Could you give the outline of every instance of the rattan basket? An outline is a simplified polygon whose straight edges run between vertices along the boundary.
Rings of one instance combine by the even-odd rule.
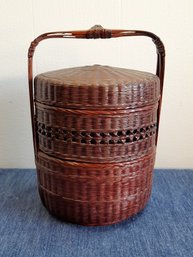
[[[163,87],[164,67],[164,58],[165,54],[164,47],[159,38],[150,32],[125,30],[107,30],[98,25],[87,31],[70,31],[47,33],[40,36],[33,41],[29,49],[29,86],[34,147],[40,197],[43,203],[50,213],[66,221],[84,225],[107,225],[126,219],[142,210],[145,206],[150,196],[152,185],[152,176],[154,165],[160,113]],[[49,38],[102,38],[121,37],[124,36],[149,36],[157,46],[157,67],[156,76],[150,73],[114,67],[96,65],[62,69],[37,75],[33,80],[32,64],[35,48],[40,41]]]

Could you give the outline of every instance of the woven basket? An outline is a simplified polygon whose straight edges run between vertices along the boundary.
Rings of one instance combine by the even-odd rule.
[[[145,206],[150,196],[152,185],[152,175],[154,164],[163,86],[164,66],[164,46],[157,36],[149,32],[140,31],[106,30],[100,26],[96,26],[87,31],[56,32],[43,34],[33,41],[29,49],[29,85],[34,146],[38,178],[39,192],[43,203],[50,213],[64,220],[83,225],[106,225],[115,223],[125,219],[141,211]],[[113,67],[97,65],[63,69],[38,75],[33,81],[32,67],[33,55],[35,48],[40,41],[49,38],[61,37],[68,38],[105,38],[127,36],[139,36],[150,36],[157,47],[158,58],[156,75],[145,72]]]

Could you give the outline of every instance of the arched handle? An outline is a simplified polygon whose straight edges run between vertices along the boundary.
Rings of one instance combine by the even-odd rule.
[[[32,41],[28,51],[28,73],[29,91],[30,101],[31,119],[32,125],[33,135],[34,151],[36,156],[37,152],[37,144],[35,130],[36,132],[35,123],[34,100],[33,74],[33,58],[35,49],[39,43],[43,40],[53,38],[57,38],[92,39],[96,39],[100,38],[103,39],[120,37],[137,36],[143,36],[150,37],[153,41],[156,46],[157,52],[157,63],[156,74],[160,80],[160,88],[161,96],[159,102],[157,117],[157,132],[156,143],[157,145],[157,140],[159,127],[160,115],[162,101],[163,85],[164,78],[165,60],[165,49],[163,44],[159,37],[152,33],[147,31],[135,30],[115,30],[105,29],[99,25],[94,25],[91,29],[87,30],[75,31],[67,31],[51,32],[45,33],[39,36],[33,41]]]

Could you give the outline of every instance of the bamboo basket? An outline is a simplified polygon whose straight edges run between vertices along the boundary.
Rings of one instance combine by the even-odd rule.
[[[97,25],[86,31],[72,31],[54,32],[42,34],[31,43],[28,54],[28,65],[30,102],[34,149],[37,171],[39,192],[42,202],[51,214],[65,221],[85,225],[107,225],[119,222],[141,211],[146,205],[151,194],[153,170],[155,158],[163,88],[165,50],[162,41],[154,34],[146,31],[126,30],[108,30]],[[146,36],[151,38],[157,47],[157,65],[156,76],[150,73],[114,67],[97,65],[70,68],[39,74],[33,80],[33,57],[35,49],[40,41],[51,38],[102,39],[127,36]]]

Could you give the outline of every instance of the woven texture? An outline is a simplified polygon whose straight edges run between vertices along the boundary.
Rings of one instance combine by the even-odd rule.
[[[39,150],[36,157],[36,162],[38,174],[39,192],[43,203],[51,213],[67,221],[85,225],[105,225],[115,223],[135,214],[144,208],[150,196],[152,181],[152,173],[154,164],[156,147],[157,114],[158,102],[160,95],[159,80],[157,76],[149,73],[105,66],[96,65],[83,67],[65,69],[37,75],[35,81],[36,134]]]
[[[37,191],[35,170],[0,170],[0,242],[0,257],[59,257],[63,256],[72,257],[84,257],[86,256],[105,257],[192,257],[193,255],[193,186],[193,171],[185,170],[156,170],[154,173],[154,181],[153,185],[152,196],[148,204],[143,213],[125,221],[111,226],[101,227],[87,227],[61,222],[49,215],[40,202]]]
[[[157,116],[157,105],[146,107],[140,109],[132,110],[102,111],[98,113],[97,111],[78,110],[74,110],[58,108],[37,104],[37,121],[39,145],[40,149],[46,153],[65,159],[77,160],[89,162],[111,162],[132,160],[150,153],[155,150],[156,114]]]
[[[154,104],[160,98],[159,78],[151,73],[114,67],[97,65],[89,66],[72,68],[68,68],[56,71],[49,72],[35,76],[35,90],[36,100],[45,104],[69,108],[86,109],[98,109],[105,108],[110,109],[127,108]]]
[[[47,155],[40,153],[37,166],[38,168],[38,176],[40,184],[39,189],[40,195],[44,204],[50,211],[52,213],[59,217],[72,222],[87,225],[103,225],[117,222],[135,214],[137,212],[143,209],[150,195],[152,182],[152,172],[154,164],[154,153],[141,161],[133,162],[126,162],[108,165],[106,164],[92,164],[72,162],[67,162],[48,157]]]

